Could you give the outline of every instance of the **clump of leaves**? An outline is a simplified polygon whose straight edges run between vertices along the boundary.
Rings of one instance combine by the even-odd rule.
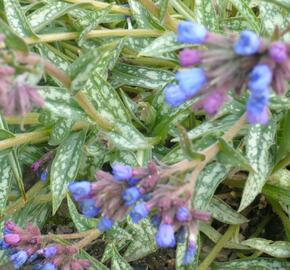
[[[53,239],[63,245],[71,244],[78,247],[78,257],[89,261],[92,269],[137,269],[141,267],[156,269],[255,269],[289,269],[290,245],[289,203],[290,199],[289,145],[290,117],[290,98],[289,91],[283,96],[270,95],[269,107],[272,112],[268,125],[247,125],[243,120],[247,95],[233,96],[216,116],[210,118],[201,110],[192,111],[191,107],[199,98],[194,98],[175,108],[170,108],[164,99],[164,88],[175,79],[174,72],[179,69],[178,50],[192,46],[177,42],[176,29],[179,20],[190,20],[205,26],[209,31],[223,34],[226,29],[236,33],[248,28],[266,39],[275,39],[283,34],[283,41],[288,41],[289,4],[279,0],[249,2],[242,0],[216,1],[159,0],[95,1],[68,0],[64,1],[42,1],[2,0],[0,30],[5,37],[1,42],[1,56],[13,69],[8,78],[13,83],[17,77],[25,73],[26,84],[37,86],[37,95],[32,103],[14,103],[14,108],[0,118],[0,208],[2,228],[6,220],[12,220],[23,229],[31,222],[49,234],[54,230]],[[187,182],[194,165],[198,172],[194,190],[192,185],[187,185],[189,193],[194,193],[191,203],[198,210],[210,212],[213,218],[210,223],[198,222],[199,231],[196,235],[197,253],[189,266],[183,265],[188,243],[180,243],[168,253],[156,249],[155,238],[156,230],[147,218],[135,225],[130,218],[122,219],[99,240],[96,227],[100,220],[83,216],[68,193],[68,184],[83,179],[92,182],[97,171],[110,171],[115,162],[134,167],[146,167],[150,160],[155,160],[159,168],[166,168],[170,185],[181,186]],[[6,254],[1,252],[0,263],[8,268]],[[152,263],[157,256],[161,256],[160,263]]]

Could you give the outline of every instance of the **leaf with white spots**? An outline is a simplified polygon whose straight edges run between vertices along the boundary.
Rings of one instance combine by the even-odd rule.
[[[91,264],[90,270],[109,270],[109,268],[108,268],[103,264],[97,260],[93,257],[89,255],[86,251],[82,250],[80,250],[78,258],[79,256],[80,258],[89,260]]]
[[[51,182],[51,189],[53,201],[53,214],[55,214],[63,199],[66,195],[67,191],[67,186],[70,182],[74,181],[78,171],[82,155],[82,149],[85,139],[86,133],[83,129],[83,131],[73,133],[58,147],[56,155],[53,161],[50,174]]]
[[[255,125],[251,126],[246,140],[246,154],[250,164],[254,168],[255,172],[250,172],[243,191],[242,199],[240,204],[239,211],[241,211],[247,207],[255,198],[261,191],[264,185],[271,170],[272,164],[272,158],[269,149],[275,142],[276,128],[277,126],[274,118],[269,124],[265,126],[259,125]]]
[[[159,6],[160,6],[160,19],[161,25],[163,21],[165,16],[167,13],[168,8],[169,4],[169,0],[161,0],[161,2]]]
[[[119,87],[124,85],[137,86],[144,88],[153,89],[159,90],[175,78],[175,75],[171,72],[160,69],[129,65],[125,64],[117,64],[114,68],[112,72],[111,83],[114,88]]]
[[[201,210],[206,210],[218,186],[225,178],[229,172],[230,168],[229,166],[225,166],[217,162],[207,165],[197,178],[194,197],[193,202],[193,206],[198,209]]]
[[[260,22],[254,12],[249,5],[247,0],[229,0],[236,8],[239,12],[244,18],[247,22],[249,26],[249,28],[257,32],[258,33],[260,33],[261,29],[261,25]]]
[[[111,264],[111,269],[114,270],[133,270],[133,269],[128,263],[119,253],[115,247],[113,247],[112,250],[113,252]]]
[[[290,256],[290,243],[285,241],[273,241],[260,238],[254,238],[243,241],[242,244],[258,250],[271,256],[273,256],[279,258],[289,258]]]
[[[64,118],[60,118],[53,127],[52,132],[51,130],[50,138],[48,143],[51,145],[57,145],[61,143],[70,133],[72,127],[75,122],[73,120]]]
[[[222,200],[217,197],[213,197],[210,202],[210,203],[207,208],[207,212],[208,210],[212,215],[212,217],[224,223],[229,224],[243,224],[249,221],[244,216],[239,213],[238,213]]]
[[[67,199],[68,207],[71,219],[72,219],[75,226],[80,232],[89,230],[95,228],[98,222],[96,219],[92,218],[87,218],[79,213],[74,203],[71,199],[69,195],[67,195]]]
[[[18,0],[3,0],[5,10],[5,14],[7,18],[7,20],[12,29],[21,37],[28,37],[37,39],[37,37],[33,31],[32,30],[21,8],[21,6]]]
[[[251,270],[249,269],[256,270],[286,270],[290,269],[290,262],[289,262],[285,260],[281,260],[269,258],[263,258],[259,257],[261,258],[249,259],[243,259],[220,263],[215,263],[213,266],[213,270]]]
[[[8,193],[10,189],[12,176],[12,170],[8,159],[6,155],[0,157],[0,215],[2,215],[5,209],[8,197]]]

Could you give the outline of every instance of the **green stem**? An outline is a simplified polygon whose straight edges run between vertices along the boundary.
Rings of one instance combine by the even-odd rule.
[[[193,13],[185,4],[180,1],[176,0],[170,0],[170,4],[182,15],[187,19],[190,20],[195,21],[196,19]]]
[[[290,166],[290,154],[287,156],[278,163],[273,169],[272,174],[278,171],[279,170],[284,168],[288,166],[289,164]]]
[[[158,37],[160,36],[165,33],[163,31],[147,29],[130,29],[132,30],[124,29],[119,29],[109,30],[105,29],[107,30],[94,30],[88,33],[85,37],[87,39],[91,39],[103,37]],[[40,35],[39,34],[38,39],[28,38],[24,38],[25,42],[29,45],[31,44],[46,43],[58,41],[75,40],[79,38],[79,33],[77,32],[68,32],[66,33],[60,33],[46,34]]]
[[[76,249],[81,249],[90,244],[101,235],[102,232],[96,229],[93,230],[92,229],[88,236],[83,239],[75,244],[74,247],[78,248]]]
[[[237,225],[230,225],[229,227],[223,236],[222,236],[214,247],[205,259],[200,265],[198,268],[198,270],[207,270],[208,268],[219,253],[225,245],[228,240],[232,237],[236,230]]]

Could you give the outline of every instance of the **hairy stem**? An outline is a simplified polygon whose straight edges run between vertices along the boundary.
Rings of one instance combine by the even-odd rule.
[[[222,249],[225,245],[228,240],[233,236],[236,230],[237,225],[230,225],[228,229],[225,233],[219,240],[212,250],[210,252],[208,255],[200,265],[198,268],[198,270],[207,270],[210,265]]]
[[[40,238],[45,241],[49,241],[53,240],[57,238],[62,238],[60,239],[67,240],[83,238],[87,237],[87,236],[92,234],[93,232],[96,233],[96,229],[92,229],[84,232],[69,234],[52,234],[44,235]]]
[[[101,232],[99,230],[95,229],[91,230],[89,234],[83,239],[75,244],[74,247],[78,249],[82,249],[83,248],[91,243],[101,235]]]

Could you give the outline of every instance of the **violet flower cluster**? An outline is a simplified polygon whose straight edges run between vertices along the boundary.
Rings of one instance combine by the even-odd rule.
[[[128,213],[135,224],[143,219],[151,216],[151,222],[157,228],[156,239],[156,245],[162,248],[170,248],[175,247],[177,242],[182,242],[187,241],[187,250],[183,261],[185,265],[189,264],[193,261],[196,250],[197,224],[197,220],[208,221],[210,217],[208,213],[198,211],[190,208],[191,192],[178,192],[179,187],[163,182],[158,171],[157,167],[153,162],[149,162],[147,168],[132,168],[128,166],[120,164],[113,164],[113,169],[112,174],[106,172],[100,171],[96,173],[97,182],[92,182],[84,181],[71,183],[68,187],[75,201],[79,202],[81,213],[89,218],[94,217],[101,216],[100,220],[97,227],[100,231],[106,231],[113,227],[115,222],[123,219]]]
[[[17,68],[12,65],[15,63],[7,63],[2,56],[5,54],[9,54],[9,51],[5,50],[0,50],[0,55],[0,109],[2,109],[5,115],[10,115],[14,114],[22,116],[32,110],[33,106],[40,107],[44,107],[44,100],[39,94],[36,87],[31,85],[27,81],[28,73],[22,73],[18,74]],[[5,41],[5,36],[0,34],[0,41],[1,43]]]
[[[249,97],[246,108],[248,122],[252,124],[267,124],[269,116],[269,108],[268,110],[270,87],[279,95],[283,94],[287,91],[288,81],[290,78],[290,44],[279,41],[271,41],[260,37],[254,32],[247,30],[242,31],[239,35],[230,33],[223,35],[209,32],[206,28],[201,25],[186,21],[179,24],[178,31],[177,40],[182,43],[198,45],[205,45],[208,49],[185,49],[179,54],[180,64],[185,68],[177,72],[176,77],[177,84],[171,84],[165,90],[165,101],[173,107],[178,106],[195,96],[202,96],[196,107],[202,107],[208,115],[213,115],[217,113],[227,99],[227,92],[232,90],[239,95],[244,89],[249,89]]]
[[[39,228],[30,224],[24,229],[19,227],[11,221],[5,222],[3,233],[3,238],[0,242],[0,249],[5,251],[15,269],[19,269],[27,265],[31,265],[31,270],[55,270],[59,269],[64,270],[84,270],[90,268],[90,264],[89,260],[77,259],[75,257],[78,251],[75,247],[65,246],[58,244],[49,244],[44,240],[42,238]]]

